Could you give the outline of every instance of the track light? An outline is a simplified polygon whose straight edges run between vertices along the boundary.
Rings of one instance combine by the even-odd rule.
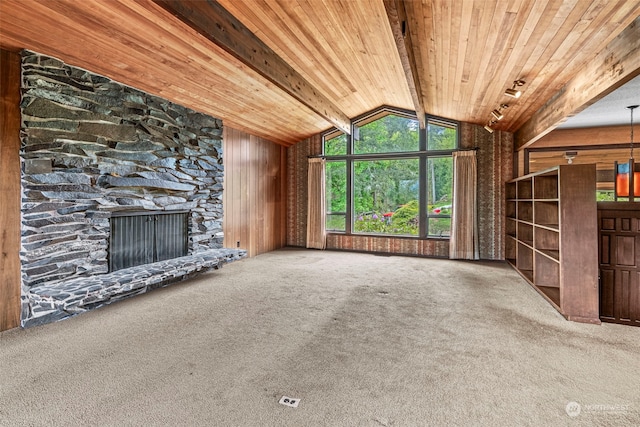
[[[494,129],[490,127],[493,125],[498,122],[495,120],[490,120],[484,127],[484,129],[488,131],[489,133],[493,133],[494,131]]]
[[[512,88],[506,90],[504,94],[511,97],[515,98],[519,98],[520,97],[522,93],[520,90],[516,90],[517,87],[522,86],[526,83],[525,81],[521,80],[517,80],[513,82],[513,84]]]
[[[519,98],[521,95],[521,91],[513,89],[508,89],[505,91],[505,95],[508,96],[515,98]]]
[[[494,109],[491,113],[495,120],[497,121],[501,120],[504,116],[501,111],[507,108],[508,108],[509,105],[507,104],[501,104],[499,108],[498,109]]]

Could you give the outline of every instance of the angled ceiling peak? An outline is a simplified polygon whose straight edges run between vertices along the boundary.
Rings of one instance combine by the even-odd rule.
[[[425,129],[425,111],[418,72],[416,61],[412,48],[412,42],[411,33],[409,30],[407,16],[404,4],[404,0],[384,0],[384,5],[405,75],[405,76],[421,128]]]
[[[233,56],[338,128],[346,133],[350,133],[350,119],[335,104],[314,87],[299,73],[256,36],[243,24],[215,0],[190,2],[175,0],[154,0],[154,2]]]

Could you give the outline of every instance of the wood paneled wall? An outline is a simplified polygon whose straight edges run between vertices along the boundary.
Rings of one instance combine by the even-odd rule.
[[[20,325],[21,302],[21,278],[19,253],[20,249],[20,160],[19,156],[20,142],[19,138],[20,126],[20,89],[21,71],[20,54],[0,49],[0,208],[0,331],[10,329]]]
[[[441,239],[416,239],[397,237],[352,235],[330,234],[327,238],[327,249],[343,250],[348,251],[377,253],[444,258],[448,258],[449,254],[449,240]]]
[[[224,125],[224,153],[225,177],[223,202],[224,206],[224,246],[232,248],[240,247],[247,250],[250,257],[286,246],[286,165],[287,153],[285,147]]]

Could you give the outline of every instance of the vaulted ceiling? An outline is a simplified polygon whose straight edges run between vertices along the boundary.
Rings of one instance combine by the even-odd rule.
[[[222,0],[216,1],[135,0],[1,0],[0,5],[0,47],[12,50],[25,48],[56,57],[64,61],[223,119],[225,124],[288,146],[333,126],[343,126],[351,118],[382,105],[425,111],[430,114],[485,125],[498,105],[510,104],[493,128],[517,132],[524,145],[640,73],[640,1],[636,0],[289,0]],[[525,81],[520,99],[506,98],[504,92],[517,78]]]

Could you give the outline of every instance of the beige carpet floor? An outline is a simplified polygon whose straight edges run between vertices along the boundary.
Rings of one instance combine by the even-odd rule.
[[[295,249],[285,249],[231,264],[218,271],[53,324],[0,333],[0,426],[51,426],[74,425],[121,426],[627,426],[640,425],[640,328],[608,324],[598,326],[567,322],[505,263],[469,262]],[[278,404],[282,395],[300,399],[297,409]]]

